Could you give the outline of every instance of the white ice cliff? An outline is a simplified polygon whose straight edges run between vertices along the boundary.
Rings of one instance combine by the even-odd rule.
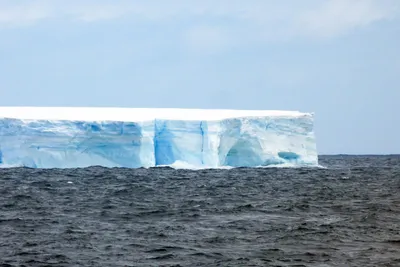
[[[318,164],[316,145],[313,129],[313,114],[287,111],[202,110],[196,109],[140,109],[120,108],[0,107],[0,167],[21,166],[37,168],[71,168],[98,165],[108,167],[150,167],[167,165],[172,166],[190,166],[196,168],[275,166],[288,164],[296,166],[314,166]]]

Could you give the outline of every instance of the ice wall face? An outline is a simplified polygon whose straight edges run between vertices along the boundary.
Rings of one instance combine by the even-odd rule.
[[[222,121],[221,125],[223,129],[220,135],[219,160],[221,165],[238,167],[243,166],[249,167],[254,166],[264,166],[288,163],[303,165],[317,165],[317,154],[315,140],[313,132],[313,120],[312,116],[303,116],[295,118],[288,117],[268,118],[263,117],[257,118],[245,118]]]
[[[0,124],[0,148],[2,155],[1,162],[5,165],[48,168],[84,167],[94,165],[100,165],[110,167],[116,166],[133,167],[147,167],[154,166],[154,156],[148,152],[153,150],[153,123],[99,122],[86,122],[78,121],[74,122],[62,121],[25,121],[14,119],[1,119]]]
[[[146,120],[139,120],[135,122],[123,121],[95,121],[34,119],[6,118],[0,119],[0,166],[23,166],[36,168],[55,168],[82,167],[97,165],[109,167],[147,167],[173,165],[179,163],[192,167],[211,168],[226,166],[237,167],[252,167],[291,163],[295,165],[317,165],[317,154],[313,128],[313,114],[299,114],[295,115],[251,116],[207,119],[183,120],[179,118],[166,118]]]

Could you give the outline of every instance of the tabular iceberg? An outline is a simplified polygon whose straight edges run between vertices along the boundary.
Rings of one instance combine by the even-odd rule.
[[[313,114],[288,111],[266,111],[175,109],[86,108],[36,107],[0,107],[0,167],[21,166],[36,168],[71,168],[98,165],[108,167],[125,167],[186,166],[194,168],[243,167],[273,166],[283,164],[306,166],[317,166],[318,161],[315,138],[313,130]]]

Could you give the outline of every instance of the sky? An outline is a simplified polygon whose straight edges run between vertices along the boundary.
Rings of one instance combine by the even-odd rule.
[[[387,154],[400,153],[400,121],[398,109],[400,98],[400,0],[392,0],[186,0],[0,0],[0,106],[73,106],[179,108],[260,109],[296,110],[315,113],[315,131],[318,153],[323,154]]]

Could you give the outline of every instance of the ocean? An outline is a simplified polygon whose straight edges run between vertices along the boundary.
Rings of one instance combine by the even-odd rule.
[[[340,156],[320,156],[320,164],[325,168],[246,168],[203,170],[177,170],[170,168],[131,169],[94,167],[79,169],[38,169],[20,168],[0,169],[0,266],[322,266],[400,266],[400,156]]]

